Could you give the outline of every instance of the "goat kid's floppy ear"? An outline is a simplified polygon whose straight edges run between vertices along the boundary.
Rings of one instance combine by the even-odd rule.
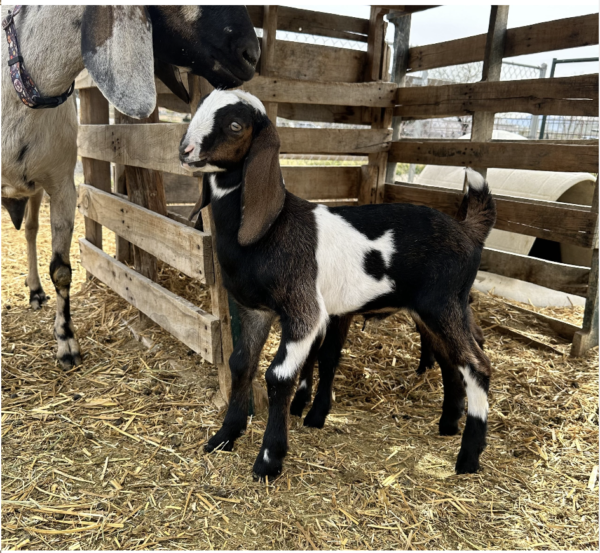
[[[283,208],[285,197],[285,190],[279,160],[280,140],[273,124],[269,122],[253,140],[244,168],[244,175],[242,185],[241,207],[242,213],[241,224],[238,233],[238,241],[243,247],[254,243],[264,236],[276,219]]]
[[[165,62],[159,61],[155,59],[154,62],[154,71],[156,76],[180,99],[188,105],[190,102],[189,94],[182,81],[179,69],[177,67]]]
[[[83,16],[81,46],[84,64],[103,95],[120,111],[126,115],[136,118],[146,118],[154,111],[156,104],[156,91],[154,79],[154,62],[152,42],[152,24],[146,9],[142,6],[125,6],[86,6]]]

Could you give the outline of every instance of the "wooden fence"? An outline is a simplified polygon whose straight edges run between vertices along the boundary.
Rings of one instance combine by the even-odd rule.
[[[400,201],[432,206],[454,216],[462,193],[442,188],[386,180],[386,172],[397,162],[471,166],[483,173],[489,167],[560,171],[598,171],[598,141],[555,142],[549,141],[509,142],[491,140],[494,113],[508,110],[547,115],[598,115],[598,75],[523,81],[499,81],[501,58],[598,43],[598,18],[594,15],[506,30],[507,7],[492,7],[488,34],[415,48],[408,48],[411,13],[428,7],[372,7],[369,20],[276,6],[249,6],[249,12],[256,27],[264,29],[259,74],[242,88],[260,97],[273,121],[278,116],[291,120],[365,125],[361,128],[279,128],[282,154],[329,154],[369,156],[363,166],[304,166],[282,167],[287,188],[299,196],[333,205],[396,202]],[[148,121],[138,122],[121,117],[109,125],[108,104],[85,73],[77,81],[81,104],[79,151],[84,160],[85,185],[80,186],[79,207],[86,219],[86,238],[80,241],[83,266],[151,319],[218,367],[222,395],[229,398],[229,371],[226,363],[233,346],[228,301],[214,253],[210,208],[203,213],[205,233],[195,232],[181,215],[199,198],[199,183],[180,169],[177,148],[188,125],[181,123],[160,123],[157,112]],[[597,343],[598,187],[592,207],[497,196],[498,216],[496,228],[590,248],[593,252],[592,268],[570,266],[485,248],[481,269],[587,296],[583,329],[539,316],[572,340],[576,356]],[[474,114],[472,140],[393,140],[393,128],[397,129],[402,118],[431,118]],[[209,314],[156,284],[156,258],[209,285],[213,307]],[[406,88],[407,72],[474,61],[484,61],[482,83]],[[276,29],[367,43],[367,52],[276,39]],[[184,113],[191,110],[157,80],[158,105]],[[390,50],[384,42],[387,13],[402,32],[396,33],[394,69],[389,80]],[[102,252],[102,226],[118,234],[117,260]],[[211,88],[205,80],[191,76],[187,83],[193,103]],[[112,188],[110,163],[115,167]]]

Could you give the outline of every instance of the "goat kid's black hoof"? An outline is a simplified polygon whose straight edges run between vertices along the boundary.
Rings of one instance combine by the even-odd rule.
[[[206,453],[211,453],[215,451],[226,451],[231,452],[233,449],[233,440],[228,440],[216,439],[213,437],[205,444],[203,448]]]
[[[478,472],[480,467],[479,463],[479,459],[475,456],[471,454],[462,454],[462,452],[459,452],[456,465],[455,470],[457,474],[472,474]]]
[[[253,469],[253,479],[256,481],[264,482],[267,476],[270,481],[276,479],[281,474],[283,465],[282,460],[279,460],[270,458],[266,461],[262,450],[255,462]]]
[[[327,415],[323,415],[314,411],[310,410],[304,420],[303,425],[307,427],[322,429],[324,426]]]

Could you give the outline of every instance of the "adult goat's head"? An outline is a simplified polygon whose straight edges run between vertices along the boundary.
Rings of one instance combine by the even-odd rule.
[[[237,86],[253,77],[260,50],[255,32],[245,6],[86,6],[82,23],[82,53],[85,66],[104,95],[122,112],[133,117],[145,118],[154,110],[156,99],[155,74],[181,99],[188,101],[187,92],[180,80],[178,67],[183,67],[192,73],[206,78],[214,87],[229,88]]]

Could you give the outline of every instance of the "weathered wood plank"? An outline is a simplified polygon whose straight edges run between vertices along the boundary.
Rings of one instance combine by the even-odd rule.
[[[598,221],[596,221],[593,243],[592,259],[591,264],[583,323],[581,330],[574,334],[571,352],[571,356],[581,356],[589,349],[598,345],[599,341],[599,295],[598,291],[599,277]],[[596,178],[594,194],[591,210],[597,215],[599,210],[599,187],[598,178]]]
[[[568,18],[509,29],[508,28],[504,53],[504,58],[536,53],[577,47],[598,44],[598,14],[592,14]],[[480,61],[484,58],[486,39],[486,33],[476,36],[423,46],[411,48],[409,52],[409,65],[410,71],[417,71]]]
[[[177,174],[190,175],[180,165],[178,157],[178,148],[181,138],[187,129],[187,124],[172,124],[163,123],[151,125],[84,125],[79,127],[78,144],[80,155],[127,165],[154,169]],[[361,154],[388,151],[390,144],[391,132],[386,129],[303,129],[279,127],[278,131],[280,136],[282,153],[346,154]]]
[[[334,153],[352,155],[388,152],[392,133],[391,129],[385,128],[361,129],[302,129],[278,128],[282,143],[281,153]]]
[[[374,7],[380,8],[385,12],[398,12],[404,14],[410,14],[428,10],[433,8],[440,7],[440,5],[371,5]]]
[[[357,83],[339,82],[320,82],[272,77],[265,77],[261,75],[244,84],[242,88],[256,96],[263,101],[311,104],[378,107],[390,107],[394,106],[396,86],[394,83],[374,82]]]
[[[357,198],[361,172],[360,167],[344,166],[340,167],[328,166],[323,167],[317,166],[298,167],[294,166],[282,166],[282,172],[286,188],[292,193],[305,199],[312,200],[334,200],[352,198]]]
[[[164,177],[165,191],[168,204],[195,203],[199,197],[200,193],[198,183],[198,178],[192,176],[176,175],[177,174],[164,173]]]
[[[363,82],[363,73],[366,61],[366,52],[348,49],[305,43],[277,40],[275,50],[275,56],[272,77],[298,79],[312,81]]]
[[[546,324],[558,335],[568,340],[572,340],[575,333],[581,329],[580,327],[552,317],[512,304],[507,304],[509,308],[531,316]]]
[[[426,141],[416,140],[404,140],[392,144],[389,153],[390,160],[400,162],[456,166],[506,168],[553,171],[582,172],[598,172],[598,147],[591,145],[561,144],[547,144],[542,141],[488,142],[472,142],[464,140],[430,140]]]
[[[277,29],[287,31],[366,42],[368,30],[368,20],[360,18],[332,14],[316,11],[280,6]],[[262,5],[248,5],[247,8],[254,27],[263,28],[263,16]]]
[[[494,195],[497,208],[497,218],[495,228],[584,247],[591,247],[593,242],[597,215],[584,207],[576,205],[515,198],[506,196]],[[385,202],[403,202],[432,207],[452,216],[456,215],[462,196],[462,191],[426,185],[417,185],[405,183],[388,184],[385,190]]]
[[[164,216],[108,193],[99,191],[88,185],[82,183],[79,187],[78,208],[81,213],[118,234],[127,238],[129,242],[167,263],[192,278],[210,283],[215,279],[212,259],[212,243],[210,235],[182,225]]]
[[[355,125],[367,124],[371,118],[372,108],[353,106],[319,105],[293,103],[278,103],[278,116],[286,119],[298,121],[307,121],[350,124]]]
[[[490,12],[490,17],[483,63],[481,81],[486,82],[500,81],[501,75],[502,61],[506,40],[509,5],[492,5]],[[470,142],[488,142],[492,139],[495,114],[490,111],[478,111],[473,114]],[[472,167],[486,179],[487,173],[487,167]],[[465,192],[467,184],[465,179],[464,186]]]
[[[459,115],[468,115],[478,111],[509,112],[523,112],[538,115],[561,115],[598,116],[598,73],[571,77],[475,83],[435,86],[401,88],[397,90],[396,100],[399,105],[394,109],[394,115],[419,118],[428,117],[445,117]]]
[[[221,361],[220,324],[218,318],[206,312],[114,259],[100,250],[84,239],[79,239],[81,262],[84,268],[152,320],[211,363],[216,363]]]
[[[590,272],[589,268],[558,263],[518,254],[506,252],[490,248],[484,248],[480,266],[481,270],[525,281],[556,290],[585,297]]]
[[[337,199],[356,198],[360,179],[360,167],[356,166],[282,166],[282,172],[286,188],[292,193],[306,199]],[[164,178],[168,204],[194,204],[199,198],[198,178],[165,173]],[[189,205],[184,208],[189,210]]]
[[[106,125],[109,121],[109,105],[107,100],[98,89],[88,89],[80,91],[80,123],[91,125]],[[102,190],[110,191],[111,185],[111,171],[110,164],[104,161],[96,160],[94,156],[87,157],[83,155],[82,162],[84,177],[87,182]],[[102,249],[102,227],[93,221],[85,218],[85,236],[91,243]]]

